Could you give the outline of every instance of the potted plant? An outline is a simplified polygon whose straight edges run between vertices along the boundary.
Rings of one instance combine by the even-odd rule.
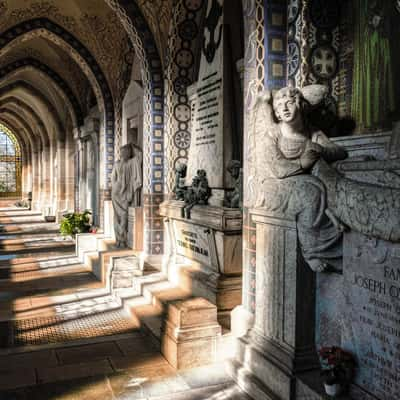
[[[91,213],[88,209],[81,213],[80,212],[76,212],[64,214],[60,224],[60,233],[64,236],[69,236],[74,237],[78,233],[86,233],[90,231],[91,226],[90,221],[90,217]]]
[[[355,365],[354,359],[351,354],[336,346],[330,347],[323,347],[318,352],[322,369],[321,375],[324,377],[324,385],[326,394],[332,397],[335,397],[341,394],[350,382],[353,376]]]

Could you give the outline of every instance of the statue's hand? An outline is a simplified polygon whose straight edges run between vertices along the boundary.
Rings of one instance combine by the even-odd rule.
[[[321,154],[323,151],[323,147],[317,143],[313,142],[311,141],[312,140],[308,141],[306,145],[305,152],[310,151],[317,152],[315,153]]]
[[[311,149],[309,149],[304,151],[300,158],[300,163],[302,168],[307,169],[311,168],[315,163],[317,161],[320,159],[321,153]]]

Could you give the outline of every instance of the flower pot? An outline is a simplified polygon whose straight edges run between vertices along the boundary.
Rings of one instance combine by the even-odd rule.
[[[342,389],[342,385],[339,383],[330,384],[324,383],[324,385],[325,391],[328,396],[335,397],[339,395],[341,393]]]
[[[56,220],[56,216],[45,216],[44,218],[46,222],[55,222]]]

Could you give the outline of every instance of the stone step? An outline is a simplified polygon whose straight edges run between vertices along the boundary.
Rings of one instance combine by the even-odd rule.
[[[73,252],[75,248],[75,244],[71,242],[55,241],[45,241],[44,244],[33,242],[27,244],[5,245],[0,245],[0,255],[6,255],[15,254],[19,255],[24,254],[46,253],[63,252],[61,253],[69,252]]]
[[[12,301],[17,298],[38,295],[52,296],[56,295],[73,293],[81,289],[90,289],[99,288],[103,286],[87,268],[82,266],[66,268],[62,271],[45,275],[39,271],[29,272],[24,276],[15,281],[11,279],[6,279],[0,280],[0,304],[4,302],[12,305]]]

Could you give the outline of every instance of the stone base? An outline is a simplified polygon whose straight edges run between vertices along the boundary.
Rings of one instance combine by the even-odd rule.
[[[225,328],[230,329],[231,316],[230,315],[232,309],[241,304],[242,296],[241,290],[242,288],[242,276],[229,276],[218,274],[205,270],[200,267],[190,266],[192,267],[182,267],[179,271],[179,286],[183,289],[190,292],[195,296],[203,297],[217,306],[218,314],[218,322]]]
[[[128,247],[134,250],[141,251],[143,250],[143,235],[144,237],[143,215],[144,211],[142,207],[129,207],[128,230]]]
[[[193,298],[188,300],[181,300],[169,303],[167,315],[164,324],[162,335],[161,349],[162,353],[167,360],[174,368],[179,369],[191,368],[215,362],[217,354],[217,340],[221,333],[221,328],[217,321],[217,311],[215,306],[203,298]]]
[[[230,324],[231,328],[231,332],[234,337],[240,337],[246,335],[249,330],[253,327],[254,323],[254,315],[247,310],[243,305],[238,305],[240,306],[235,307],[230,314],[231,318],[231,322]]]
[[[240,210],[213,206],[194,206],[191,211],[191,219],[182,218],[184,205],[183,201],[165,201],[160,206],[160,215],[164,216],[166,225],[168,257],[165,270],[169,280],[177,284],[195,296],[203,297],[218,307],[218,320],[223,326],[229,328],[230,324],[230,311],[242,303],[242,214]]]
[[[229,362],[228,367],[229,372],[233,378],[242,389],[253,398],[257,400],[275,400],[282,399],[289,400],[302,399],[301,395],[297,397],[298,387],[297,377],[295,371],[296,362],[286,350],[270,344],[269,350],[254,341],[253,335],[249,334],[238,339],[237,344],[237,352],[235,360]],[[308,364],[310,369],[316,370],[317,366],[316,360],[311,356]],[[319,399],[319,397],[311,397],[314,399]]]

